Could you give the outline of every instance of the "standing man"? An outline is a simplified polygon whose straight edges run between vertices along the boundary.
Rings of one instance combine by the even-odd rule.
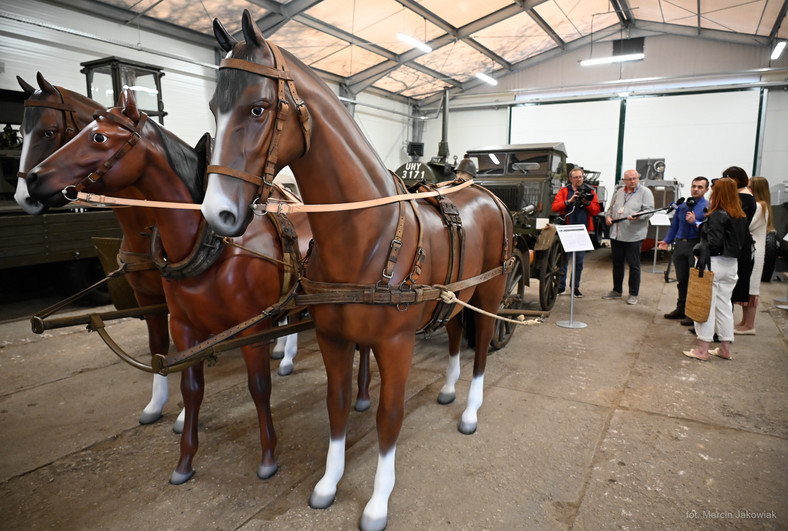
[[[576,167],[570,173],[570,181],[568,185],[560,190],[553,201],[552,211],[563,216],[566,224],[582,224],[590,231],[594,230],[593,219],[601,210],[596,193],[591,186],[584,184],[584,172],[582,168]],[[585,251],[576,251],[575,255],[574,284],[574,294],[575,298],[581,298],[582,294],[579,289]],[[558,293],[562,294],[566,291],[568,259],[563,266],[563,275],[560,279]]]
[[[671,221],[670,227],[663,241],[658,242],[659,249],[667,250],[669,244],[673,243],[672,259],[675,266],[678,294],[677,305],[673,311],[664,315],[665,319],[683,319],[682,323],[689,321],[689,326],[692,326],[692,321],[687,319],[684,315],[690,269],[694,263],[693,248],[699,241],[699,225],[705,218],[704,210],[707,205],[707,201],[704,196],[708,190],[709,182],[707,178],[700,176],[693,179],[691,186],[691,197],[684,203],[678,205]]]
[[[625,186],[615,191],[606,214],[606,223],[610,228],[610,233],[613,268],[613,289],[602,298],[607,299],[622,298],[625,261],[629,266],[629,296],[626,300],[627,304],[634,305],[638,303],[639,288],[641,275],[640,266],[640,256],[642,244],[646,237],[648,228],[648,219],[652,214],[638,215],[639,212],[654,210],[654,201],[652,192],[646,187],[639,184],[640,175],[635,169],[625,171],[623,179]]]

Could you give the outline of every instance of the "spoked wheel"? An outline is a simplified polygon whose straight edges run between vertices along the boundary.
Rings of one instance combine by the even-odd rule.
[[[505,293],[499,309],[518,309],[522,308],[525,289],[525,277],[526,271],[523,255],[520,250],[514,249],[513,253],[514,263],[511,270],[508,274]],[[510,340],[514,332],[517,325],[496,319],[494,333],[491,343],[491,350],[497,350],[503,348]],[[514,316],[507,316],[506,317],[511,318]]]
[[[540,305],[542,310],[550,310],[554,306],[558,293],[559,283],[563,273],[562,269],[566,259],[566,255],[563,250],[559,240],[555,239],[549,249],[543,252],[539,269],[539,279],[540,283],[539,294]]]

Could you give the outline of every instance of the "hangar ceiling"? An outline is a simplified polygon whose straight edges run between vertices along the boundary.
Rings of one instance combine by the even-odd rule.
[[[232,34],[240,32],[241,11],[248,9],[266,36],[345,89],[351,95],[370,89],[424,104],[436,100],[445,88],[459,92],[478,86],[477,71],[496,77],[527,68],[547,56],[590,45],[592,55],[594,39],[626,38],[636,28],[640,35],[673,34],[769,47],[788,36],[784,22],[788,0],[387,0],[49,0],[49,2],[197,43],[215,46],[211,21],[218,17]],[[427,54],[398,39],[397,34],[402,32],[429,45],[433,50]]]

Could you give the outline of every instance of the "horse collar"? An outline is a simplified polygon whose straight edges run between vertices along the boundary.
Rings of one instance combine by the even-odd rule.
[[[299,120],[304,138],[304,151],[302,156],[308,152],[311,142],[311,126],[309,113],[306,103],[299,97],[294,80],[287,68],[287,64],[279,48],[274,44],[266,42],[274,58],[274,66],[270,67],[242,59],[232,58],[221,59],[219,69],[236,69],[277,80],[278,84],[277,96],[278,100],[274,123],[274,135],[270,142],[262,176],[231,168],[217,165],[210,165],[207,169],[207,173],[217,173],[240,179],[246,182],[258,185],[257,196],[261,198],[267,187],[269,197],[272,192],[273,181],[279,156],[278,152],[285,121],[289,114],[290,108],[286,93],[285,86],[289,89]]]

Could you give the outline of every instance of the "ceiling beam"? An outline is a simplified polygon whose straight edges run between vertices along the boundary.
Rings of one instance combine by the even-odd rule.
[[[629,27],[635,23],[635,19],[632,14],[631,8],[629,4],[628,0],[610,0],[610,3],[619,19],[622,26]]]
[[[214,38],[199,32],[156,19],[145,15],[139,16],[135,12],[93,0],[41,0],[42,2],[107,20],[111,22],[124,25],[133,19],[134,26],[155,33],[168,36],[192,44],[210,47],[215,47],[216,43]]]
[[[783,4],[773,26],[769,36],[771,40],[777,39],[776,38],[779,30],[785,18],[788,11],[788,0],[784,0]]]
[[[544,19],[532,8],[528,8],[524,10],[540,28],[555,42],[557,46],[563,48],[566,43]]]
[[[514,3],[510,5],[457,29],[455,35],[445,34],[427,43],[435,50],[443,46],[454,43],[459,39],[464,39],[477,32],[522,12],[520,5]],[[353,76],[350,81],[351,90],[358,93],[398,68],[403,64],[413,67],[416,63],[410,63],[414,59],[424,54],[417,50],[411,50],[400,55],[398,63],[386,62],[374,66]],[[458,86],[461,84],[454,79],[450,84]],[[442,75],[439,79],[447,81]],[[540,2],[530,2],[535,4]],[[505,65],[509,63],[504,61]]]

